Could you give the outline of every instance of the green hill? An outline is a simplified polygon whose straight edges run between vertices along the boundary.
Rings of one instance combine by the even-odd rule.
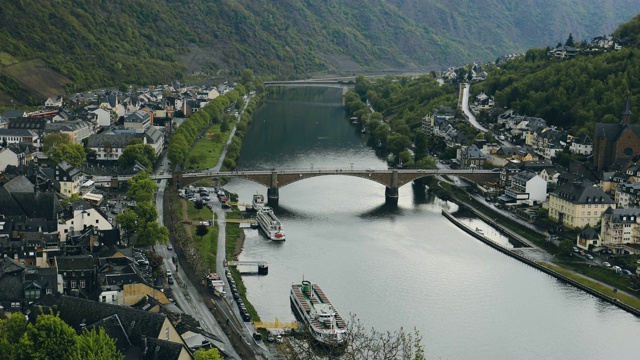
[[[37,59],[45,61],[51,69],[70,79],[74,83],[65,85],[69,90],[127,83],[139,84],[168,81],[191,73],[236,74],[243,68],[252,68],[256,74],[273,74],[281,78],[301,77],[313,74],[375,70],[425,70],[434,65],[455,65],[473,60],[486,61],[505,53],[520,52],[533,45],[542,46],[556,42],[572,32],[578,37],[593,36],[611,31],[615,26],[640,10],[640,2],[627,0],[604,0],[596,4],[579,0],[514,2],[510,0],[480,0],[472,2],[436,0],[372,0],[364,2],[341,0],[146,0],[61,0],[51,1],[17,0],[3,3],[0,12],[0,67],[8,58],[21,62]],[[20,81],[9,76],[0,78],[0,91],[26,101],[24,89],[15,88]]]
[[[637,60],[640,56],[640,15],[616,29],[614,35],[631,39],[630,45],[619,50],[593,55],[580,55],[570,60],[549,59],[546,55],[546,49],[530,49],[524,57],[502,64],[497,68],[490,70],[487,80],[472,87],[474,93],[484,92],[495,96],[496,108],[509,107],[522,114],[544,118],[549,124],[573,129],[574,133],[583,133],[592,134],[595,122],[619,122],[627,97],[631,100],[633,117],[631,121],[638,122],[640,110],[640,64]]]

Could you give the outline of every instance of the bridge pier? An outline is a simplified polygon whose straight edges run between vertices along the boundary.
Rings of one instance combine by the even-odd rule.
[[[385,192],[385,203],[388,205],[397,205],[398,203],[398,196],[399,192],[398,191],[398,187],[386,187]]]
[[[267,196],[268,204],[271,206],[277,206],[279,201],[279,190],[276,186],[272,188],[268,188],[267,192]]]

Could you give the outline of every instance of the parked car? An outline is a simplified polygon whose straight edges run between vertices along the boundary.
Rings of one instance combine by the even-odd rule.
[[[624,275],[631,276],[633,273],[630,271],[626,269],[623,269],[622,271]]]
[[[168,244],[167,249],[169,250],[173,250],[173,248],[172,244]]]
[[[602,265],[606,267],[611,267],[611,264],[608,262],[603,262]]]
[[[577,247],[573,247],[573,251],[577,253],[578,251],[579,253],[579,249]]]
[[[171,277],[172,275],[172,274],[171,270],[166,270],[166,275],[167,277]]]
[[[593,256],[590,254],[586,254],[585,257],[590,260],[593,260]]]
[[[252,335],[254,339],[254,340],[259,341],[262,339],[261,334],[256,332]]]
[[[173,285],[171,284],[175,284],[174,283],[173,277],[168,277],[167,280],[168,284]]]
[[[242,315],[241,313],[243,320],[243,321],[248,322],[251,320],[249,313],[245,311],[246,312],[242,312]]]

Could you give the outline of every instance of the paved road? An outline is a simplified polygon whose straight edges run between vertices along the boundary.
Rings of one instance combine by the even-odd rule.
[[[192,316],[200,322],[202,329],[214,335],[220,341],[214,341],[215,345],[227,354],[240,360],[240,358],[227,337],[207,307],[205,301],[200,295],[196,288],[186,276],[184,271],[179,264],[175,264],[170,260],[175,253],[162,244],[156,244],[155,251],[165,258],[163,266],[165,270],[170,270],[174,275],[176,282],[173,286],[173,295],[179,307],[187,314]],[[158,213],[158,222],[163,226],[163,196],[167,180],[162,179],[158,185],[158,190],[156,200],[156,206]],[[161,166],[156,170],[156,174],[159,175],[170,172],[166,156],[163,156]]]
[[[489,131],[478,123],[475,117],[471,112],[469,108],[469,93],[470,83],[466,83],[463,91],[462,108],[465,115],[468,119],[472,126],[473,126],[482,132],[487,132]]]

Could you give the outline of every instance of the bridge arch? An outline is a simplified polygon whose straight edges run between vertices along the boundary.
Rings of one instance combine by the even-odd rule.
[[[202,179],[207,179],[219,177],[233,177],[242,178],[259,184],[268,188],[268,200],[275,205],[279,199],[279,188],[308,178],[322,176],[352,176],[372,181],[385,186],[385,196],[388,203],[397,203],[399,187],[423,177],[438,175],[450,175],[462,177],[472,181],[495,181],[500,173],[484,170],[442,170],[438,169],[426,170],[361,170],[322,169],[318,170],[287,170],[219,172],[191,173],[186,174],[174,173],[173,177],[174,183],[178,188]]]

